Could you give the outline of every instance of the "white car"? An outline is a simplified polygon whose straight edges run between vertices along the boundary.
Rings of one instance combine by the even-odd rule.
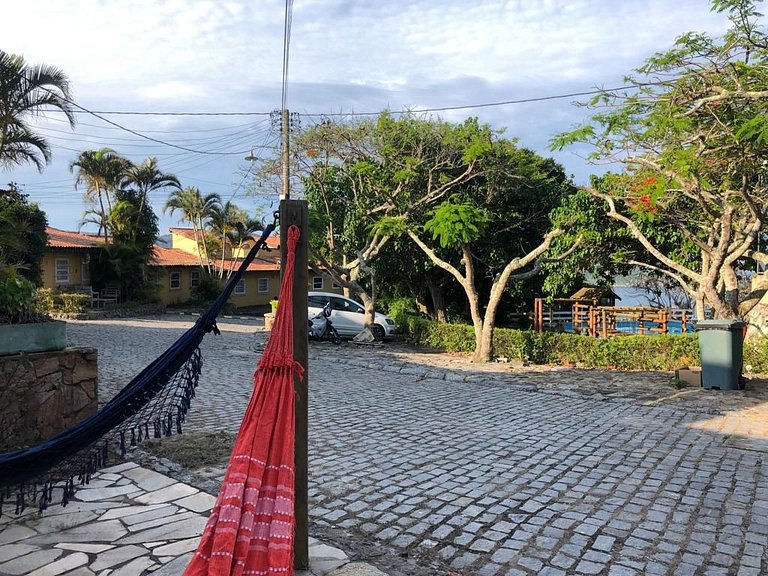
[[[353,337],[363,330],[365,326],[365,311],[363,305],[342,295],[325,292],[308,292],[308,317],[311,319],[322,312],[323,307],[330,301],[332,312],[330,319],[333,325],[342,337]],[[386,315],[375,312],[374,326],[370,328],[376,340],[382,340],[392,335],[396,328],[394,320]]]

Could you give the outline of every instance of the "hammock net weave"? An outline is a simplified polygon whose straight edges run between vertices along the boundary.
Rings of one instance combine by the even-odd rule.
[[[276,574],[293,574],[294,505],[294,436],[295,430],[294,407],[294,377],[303,378],[304,367],[294,359],[293,322],[292,313],[295,249],[300,230],[292,225],[288,231],[287,254],[274,326],[254,376],[254,389],[237,436],[221,488],[196,552],[183,576],[266,576]]]
[[[34,446],[0,454],[0,514],[8,503],[19,515],[31,501],[42,511],[55,499],[66,505],[79,484],[87,484],[96,470],[107,465],[113,450],[124,456],[127,449],[145,440],[180,433],[198,384],[203,362],[199,345],[208,332],[220,333],[216,325],[216,318],[246,270],[275,228],[275,223],[269,224],[215,301],[175,343],[131,380],[123,389],[97,412],[79,423]]]

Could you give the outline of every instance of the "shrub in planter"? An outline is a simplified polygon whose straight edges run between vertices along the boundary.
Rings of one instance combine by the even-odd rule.
[[[39,312],[35,309],[34,302],[35,285],[30,281],[20,276],[14,268],[6,267],[0,271],[0,323],[7,324],[13,324],[30,323],[50,321],[48,316]]]

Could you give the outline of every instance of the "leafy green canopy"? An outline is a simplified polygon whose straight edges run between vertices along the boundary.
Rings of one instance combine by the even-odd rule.
[[[590,122],[553,139],[553,147],[560,148],[581,141],[594,147],[590,158],[599,163],[614,162],[625,167],[621,174],[610,174],[588,190],[603,201],[609,218],[624,225],[644,252],[628,262],[669,276],[696,298],[702,312],[705,303],[722,316],[735,316],[738,308],[738,272],[744,258],[761,256],[752,251],[764,226],[768,204],[768,122],[768,37],[760,22],[754,3],[746,0],[713,1],[713,9],[730,13],[731,29],[722,39],[692,32],[679,38],[671,50],[653,55],[628,81],[634,88],[623,92],[603,92],[590,103],[597,110]]]
[[[47,218],[45,214],[36,203],[29,203],[27,195],[23,194],[12,182],[6,190],[0,189],[0,272],[9,267],[16,268],[21,276],[37,284],[41,283],[41,264],[47,242]]]

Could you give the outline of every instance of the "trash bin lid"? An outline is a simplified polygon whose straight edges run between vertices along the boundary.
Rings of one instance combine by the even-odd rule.
[[[719,319],[715,320],[702,320],[695,323],[695,331],[710,330],[740,330],[747,326],[745,322],[738,320]]]

